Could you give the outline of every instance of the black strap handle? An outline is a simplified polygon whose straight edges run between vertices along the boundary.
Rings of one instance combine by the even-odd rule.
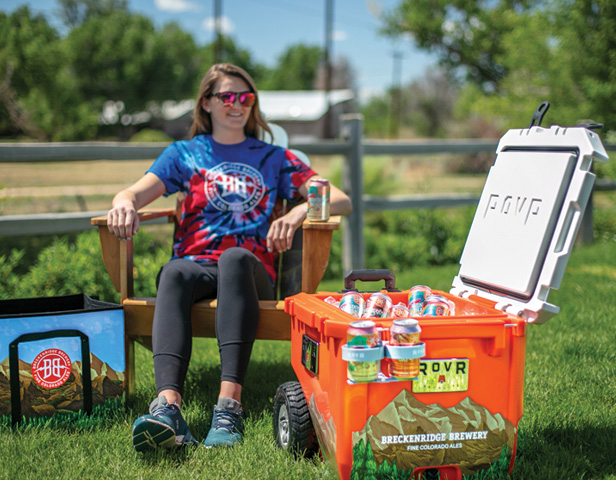
[[[396,292],[400,291],[395,286],[395,276],[389,269],[363,269],[361,270],[352,270],[345,276],[344,283],[344,288],[343,292],[352,291],[358,291],[355,287],[355,282],[358,280],[367,282],[371,282],[385,280],[385,290],[392,292]]]
[[[9,370],[10,380],[11,402],[12,426],[19,424],[21,417],[20,382],[19,370],[18,347],[20,343],[62,337],[79,337],[81,341],[82,371],[83,395],[83,409],[87,415],[91,415],[92,411],[93,397],[91,379],[89,337],[79,330],[71,329],[60,329],[46,332],[24,334],[12,341],[9,345]]]
[[[533,115],[530,123],[529,128],[535,126],[539,127],[544,117],[550,106],[549,102],[543,101],[537,108]]]

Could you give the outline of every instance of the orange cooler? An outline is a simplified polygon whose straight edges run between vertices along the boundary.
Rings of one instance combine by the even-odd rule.
[[[538,127],[508,131],[500,141],[494,166],[490,170],[460,262],[460,269],[449,292],[435,291],[455,304],[452,314],[442,317],[418,317],[423,345],[419,375],[411,380],[399,380],[388,376],[388,355],[382,357],[379,377],[374,382],[356,383],[347,379],[346,336],[350,323],[358,319],[324,300],[329,296],[339,300],[343,293],[322,292],[312,295],[302,293],[286,299],[285,308],[292,321],[291,362],[299,382],[281,385],[274,401],[274,429],[280,446],[297,451],[314,449],[311,439],[315,433],[324,458],[331,462],[341,479],[365,478],[378,473],[391,478],[420,478],[428,470],[438,471],[441,479],[452,479],[494,467],[513,469],[519,420],[522,416],[526,330],[530,323],[541,324],[557,313],[559,308],[546,302],[550,288],[558,288],[595,178],[590,169],[593,160],[608,161],[598,135],[582,127],[568,128],[553,126],[548,129]],[[345,280],[345,290],[355,290],[355,282],[382,278],[394,304],[407,302],[408,290],[398,291],[390,271],[353,271]],[[386,352],[393,318],[374,318],[381,333],[382,348]],[[307,409],[311,422],[303,420]],[[371,292],[360,292],[366,300]]]

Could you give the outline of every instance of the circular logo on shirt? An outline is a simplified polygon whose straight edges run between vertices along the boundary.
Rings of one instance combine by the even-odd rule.
[[[247,212],[260,202],[265,193],[264,180],[260,172],[256,169],[248,165],[236,163],[229,163],[225,162],[208,171],[205,183],[205,193],[209,202],[218,210],[224,212]]]
[[[43,351],[36,356],[31,366],[32,373],[33,377],[37,384],[44,388],[51,389],[56,388],[64,384],[68,379],[71,373],[71,362],[69,357],[64,351],[54,348]]]

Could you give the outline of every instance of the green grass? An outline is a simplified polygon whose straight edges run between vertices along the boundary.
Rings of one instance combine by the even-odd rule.
[[[613,325],[616,317],[616,242],[605,242],[574,250],[561,287],[550,294],[550,301],[562,308],[559,315],[543,326],[529,326],[527,339],[524,414],[519,425],[518,453],[512,479],[580,479],[616,479],[616,456],[613,451],[616,429],[616,330]],[[120,408],[97,409],[93,416],[74,419],[55,419],[38,424],[30,423],[12,430],[6,417],[0,423],[0,479],[164,479],[335,479],[327,464],[318,460],[297,460],[276,448],[272,431],[272,399],[278,385],[295,377],[290,362],[290,347],[287,342],[256,342],[245,388],[244,402],[248,415],[245,442],[232,449],[208,450],[201,448],[191,448],[181,451],[140,454],[133,451],[130,442],[130,428],[135,418],[144,412],[155,391],[150,353],[141,347],[137,349],[138,380],[136,396]],[[193,433],[203,439],[209,428],[212,406],[217,394],[220,370],[215,340],[197,339],[186,385],[185,415]],[[446,290],[457,271],[456,264],[396,273],[398,288],[405,289],[419,283]],[[503,468],[476,477],[483,479],[507,479]],[[339,290],[343,282],[329,282],[321,284],[321,290]]]

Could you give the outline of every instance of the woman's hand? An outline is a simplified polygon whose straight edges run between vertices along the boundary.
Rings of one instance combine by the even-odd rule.
[[[275,250],[279,252],[283,252],[291,248],[294,235],[296,231],[302,224],[306,217],[306,204],[302,204],[292,209],[288,213],[272,222],[266,238],[268,251],[271,252]]]
[[[124,240],[128,240],[138,232],[140,221],[136,210],[132,202],[127,202],[125,203],[114,204],[114,207],[107,213],[107,226],[109,231],[118,238]]]
[[[137,233],[140,223],[137,211],[140,208],[148,204],[166,192],[166,188],[163,182],[157,176],[152,173],[146,173],[143,177],[134,184],[126,189],[118,193],[114,198],[112,204],[112,209],[108,212],[107,219],[108,230],[114,235],[120,239],[127,240]]]

